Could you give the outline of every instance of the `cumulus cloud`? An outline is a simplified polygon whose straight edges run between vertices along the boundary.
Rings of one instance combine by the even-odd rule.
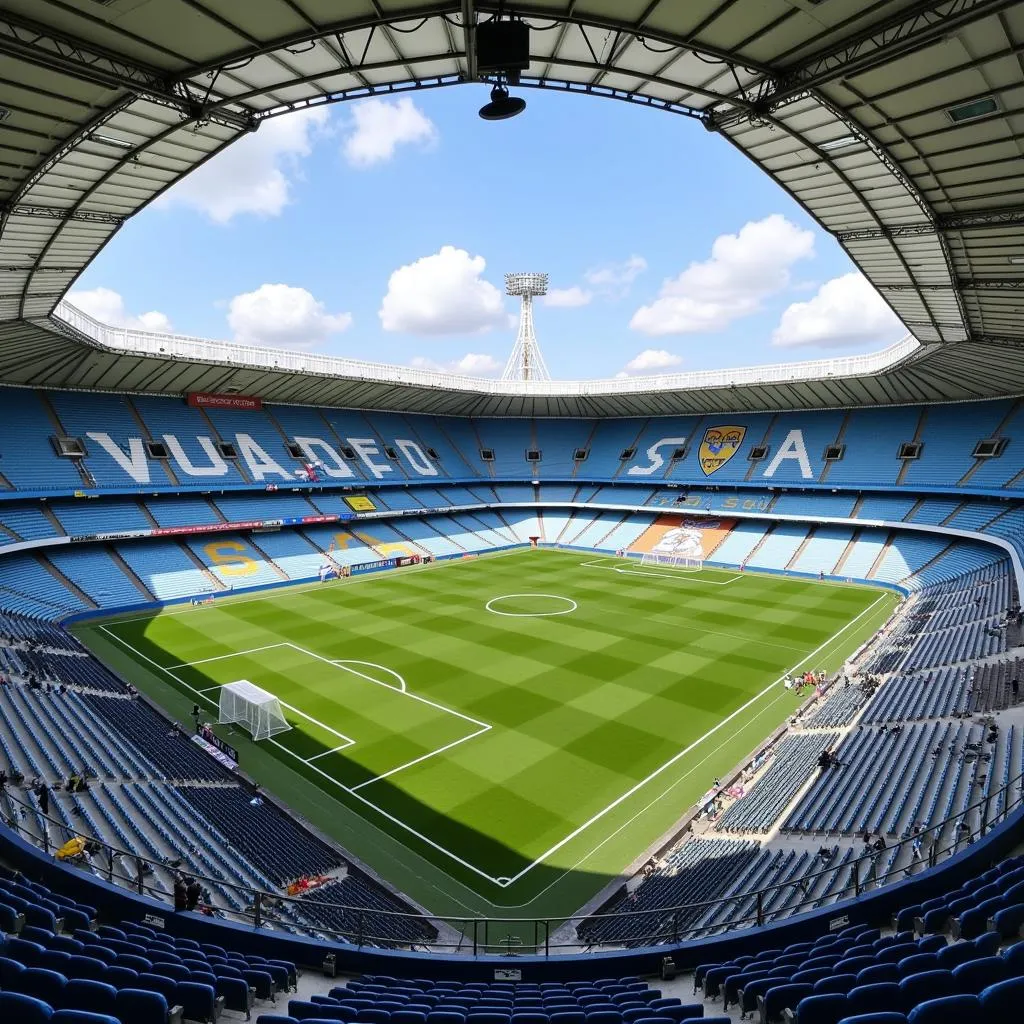
[[[478,377],[493,377],[502,369],[502,364],[489,354],[469,352],[460,358],[447,362],[441,362],[425,357],[416,357],[410,362],[413,367]]]
[[[800,228],[781,215],[773,214],[759,221],[749,222],[736,234],[721,235],[713,242],[710,259],[693,263],[677,277],[664,282],[655,301],[638,309],[629,324],[633,329],[651,336],[658,336],[722,330],[734,321],[758,312],[765,299],[785,289],[791,283],[791,267],[799,261],[811,257],[814,251],[814,234]]]
[[[184,205],[199,211],[218,224],[226,224],[238,215],[248,213],[267,217],[279,215],[291,200],[292,186],[299,176],[299,162],[311,153],[316,137],[323,133],[329,118],[328,111],[322,106],[266,120],[254,134],[246,135],[184,178],[166,193],[159,203]]]
[[[277,347],[304,348],[321,343],[332,335],[346,330],[352,324],[352,316],[348,313],[329,314],[323,304],[304,288],[268,283],[251,292],[236,295],[228,305],[228,322],[237,342]]]
[[[436,253],[399,268],[392,273],[378,314],[384,330],[427,335],[462,334],[480,333],[508,323],[502,292],[482,277],[487,264],[482,256],[471,256],[466,250],[445,245]]]
[[[629,361],[622,372],[622,376],[634,374],[649,374],[679,366],[682,362],[682,357],[663,349],[646,349]]]
[[[808,301],[791,304],[783,313],[772,337],[772,344],[781,347],[816,346],[826,348],[852,347],[873,344],[880,347],[896,340],[907,332],[898,318],[863,274],[852,272],[825,282]]]
[[[353,107],[349,131],[343,143],[343,151],[347,161],[354,167],[365,168],[391,159],[399,146],[412,144],[429,145],[437,140],[437,130],[434,124],[415,104],[410,97],[402,97],[396,100],[369,99]]]
[[[541,299],[544,305],[556,308],[575,308],[587,305],[593,300],[593,293],[578,286],[574,286],[564,289],[552,289]]]
[[[584,276],[587,283],[598,290],[613,297],[621,297],[625,295],[638,276],[647,269],[648,263],[642,256],[633,255],[623,262],[607,264],[587,271]]]
[[[123,298],[118,292],[104,287],[88,290],[80,290],[69,292],[68,301],[83,312],[109,326],[161,333],[170,333],[173,328],[166,314],[154,310],[135,316],[126,310]]]

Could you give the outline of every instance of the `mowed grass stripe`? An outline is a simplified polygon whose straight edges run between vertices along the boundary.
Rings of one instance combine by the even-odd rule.
[[[493,877],[511,877],[708,731],[874,602],[878,591],[748,575],[722,588],[684,581],[631,577],[580,567],[580,555],[541,551],[495,560],[470,560],[415,574],[393,574],[356,586],[338,585],[277,595],[273,600],[238,601],[116,626],[118,634],[158,664],[167,665],[278,643],[293,643],[329,661],[342,658],[373,662],[403,674],[411,691],[493,726],[492,730],[362,789],[360,795]],[[352,708],[330,665],[275,661],[258,652],[226,672],[267,687],[316,719],[357,740],[348,750],[320,758],[314,764],[347,786],[451,742],[452,732],[423,723],[414,727],[383,704]],[[507,895],[512,906],[552,885],[552,872],[561,872],[621,827],[620,808],[564,848],[548,864],[525,875]],[[561,594],[579,604],[574,614],[547,618],[504,618],[487,613],[485,603],[504,594]],[[416,847],[424,856],[491,898],[499,894],[436,850]],[[704,789],[712,777],[698,774],[677,789],[677,815]],[[763,736],[795,706],[795,699],[785,691],[764,724]],[[727,749],[732,734],[746,734],[746,717],[715,736],[715,750]],[[415,847],[415,838],[363,807],[373,821]],[[325,737],[304,737],[300,749],[320,751]],[[328,792],[354,806],[343,791],[309,773]],[[605,848],[614,857],[627,841],[618,837]],[[638,850],[654,836],[637,836]]]

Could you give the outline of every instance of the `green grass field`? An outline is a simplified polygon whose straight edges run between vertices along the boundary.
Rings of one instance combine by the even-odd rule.
[[[890,615],[897,598],[873,589],[713,570],[685,573],[594,555],[541,549],[225,599],[218,604],[82,625],[77,632],[97,653],[185,723],[194,698],[214,710],[221,684],[244,678],[280,697],[293,730],[255,745],[234,728],[217,730],[240,749],[242,768],[402,890],[439,915],[564,917],[581,906],[670,828],[714,780],[742,760],[799,702],[777,682],[790,670],[836,667]]]

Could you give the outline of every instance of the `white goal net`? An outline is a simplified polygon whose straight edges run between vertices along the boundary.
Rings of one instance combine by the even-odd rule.
[[[219,704],[219,724],[240,724],[246,727],[254,740],[262,740],[291,729],[284,715],[278,698],[247,680],[241,680],[221,686]]]
[[[641,566],[655,566],[666,567],[686,571],[700,571],[703,567],[703,559],[669,553],[647,552],[642,555]]]

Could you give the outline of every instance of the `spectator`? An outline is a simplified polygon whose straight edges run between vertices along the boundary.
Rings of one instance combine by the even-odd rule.
[[[194,911],[198,905],[201,894],[201,887],[199,882],[193,877],[186,878],[186,909],[190,911]]]
[[[174,908],[176,912],[185,911],[187,909],[187,899],[188,899],[186,882],[183,876],[177,875],[175,879],[173,892],[174,904]]]

